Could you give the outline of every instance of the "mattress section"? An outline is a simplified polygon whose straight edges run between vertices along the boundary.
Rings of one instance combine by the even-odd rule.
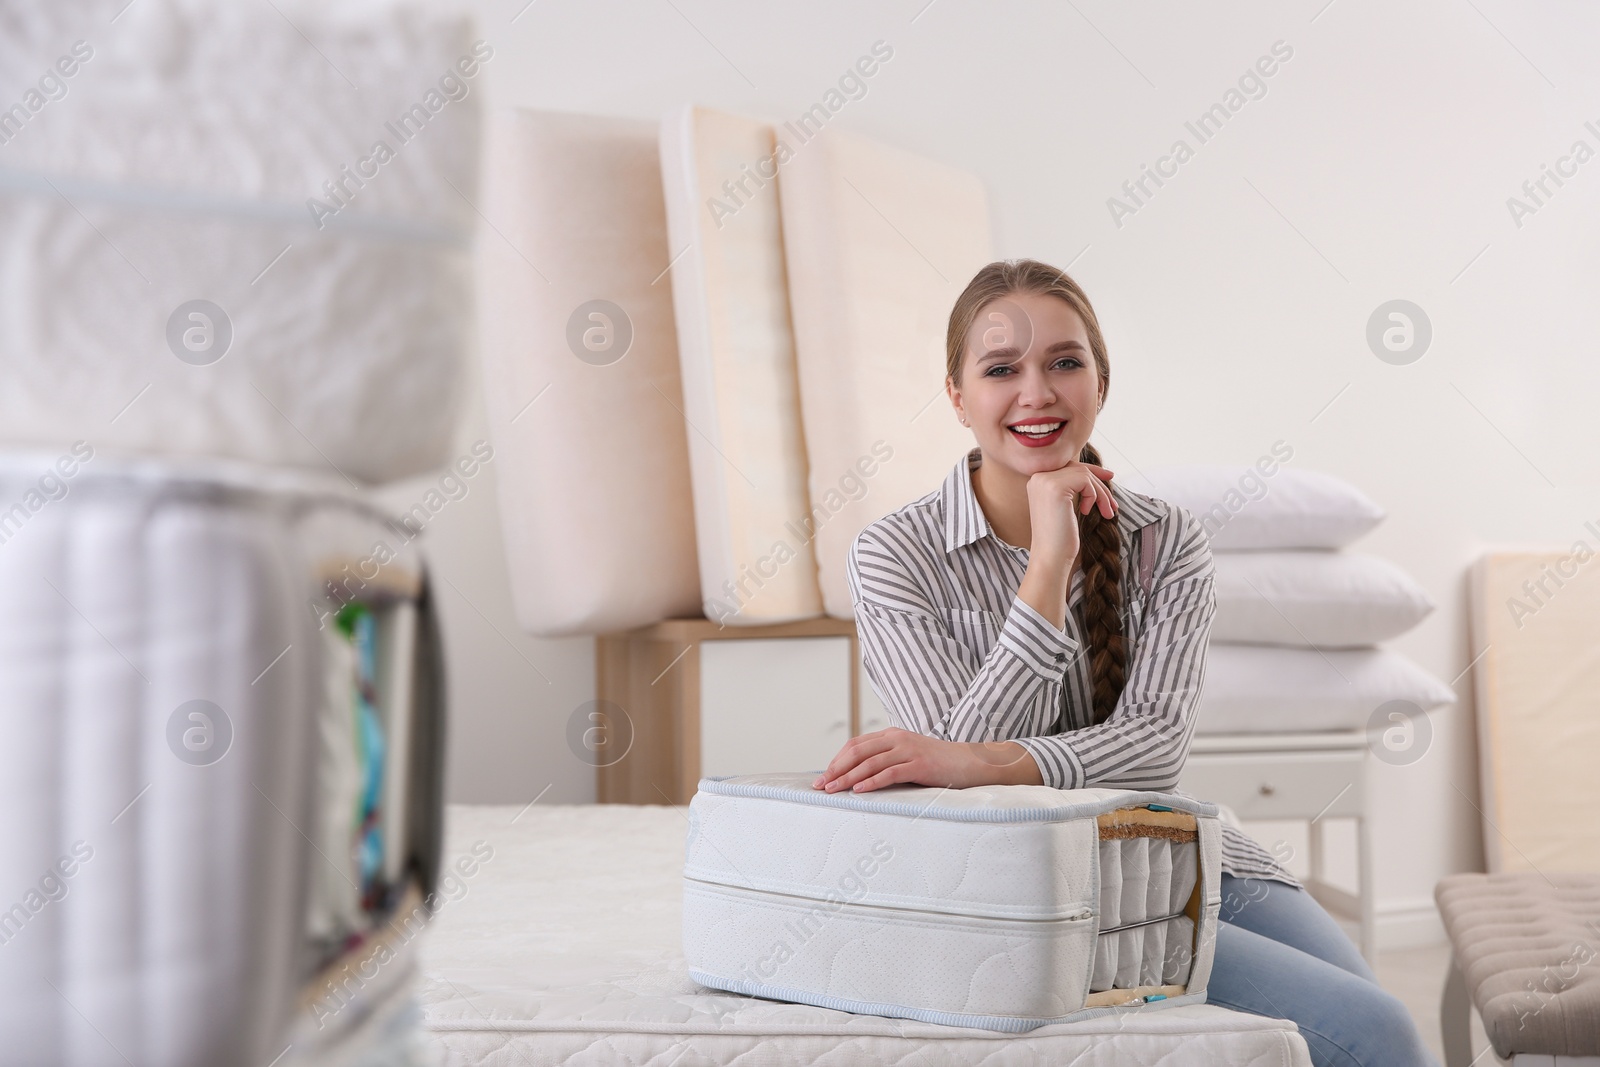
[[[1100,925],[1089,991],[1185,985],[1189,979],[1195,944],[1195,921],[1185,912],[1199,876],[1197,851],[1185,841],[1136,836],[1102,839],[1098,843],[1100,877],[1099,902]]]
[[[702,984],[739,993],[948,1024],[1020,1031],[1024,1020],[1063,1018],[1083,1006],[1085,961],[1094,955],[1096,928],[1092,917],[1027,921],[826,901],[685,881],[683,908],[690,976]]]
[[[730,991],[921,1020],[1020,1032],[1088,1010],[1101,1010],[1143,999],[1199,999],[1208,977],[1218,897],[1220,847],[1214,807],[1166,794],[1012,786],[953,790],[899,785],[863,795],[822,793],[810,787],[811,774],[765,774],[704,779],[692,804],[684,870],[684,951],[695,980]],[[934,969],[913,963],[931,958],[941,961]]]
[[[1595,716],[1596,693],[1600,691],[1600,578],[1589,547],[1579,540],[1569,552],[1494,552],[1479,558],[1471,573],[1471,628],[1480,759],[1484,849],[1489,872],[1562,871],[1600,873],[1600,840],[1588,815],[1600,801],[1600,777],[1593,773],[1593,754],[1600,749],[1600,717]],[[1552,803],[1551,783],[1560,783],[1559,803]]]
[[[501,472],[497,480],[505,544],[518,620],[524,629],[541,636],[613,632],[701,611],[688,452],[692,430],[684,421],[671,283],[663,274],[672,257],[667,240],[656,123],[516,109],[496,112],[489,123],[483,207],[505,237],[479,243],[480,317],[486,396]]]
[[[356,483],[378,483],[427,471],[449,459],[470,302],[468,243],[474,221],[478,86],[493,49],[474,41],[465,17],[376,0],[340,8],[296,2],[274,7],[191,0],[53,5],[4,0],[0,7],[0,100],[16,101],[47,73],[67,94],[33,112],[19,105],[0,121],[0,363],[8,386],[0,394],[0,444],[52,446],[82,437],[109,453],[226,457],[316,469]]]
[[[321,862],[303,831],[318,821],[315,722],[325,700],[320,627],[334,623],[333,587],[370,597],[378,587],[418,580],[416,549],[338,480],[237,464],[115,461],[82,442],[64,453],[10,453],[0,456],[0,599],[10,610],[0,626],[0,726],[8,740],[0,753],[0,882],[24,894],[0,931],[0,1027],[19,1061],[39,1064],[100,1062],[108,1043],[135,1065],[270,1062],[293,1007],[293,995],[316,961],[307,934],[310,873]]]
[[[980,1063],[995,1067],[1058,1065],[1309,1065],[1308,1050],[1292,1024],[1199,1004],[1091,1018],[1015,1034],[877,1016],[727,993],[703,987],[689,977],[682,952],[682,882],[688,809],[659,806],[539,804],[448,808],[445,857],[468,855],[476,842],[493,842],[493,859],[462,887],[459,902],[445,902],[423,947],[426,1024],[452,1067],[562,1062],[580,1065],[784,1062],[821,1064],[900,1063],[939,1066]]]
[[[810,510],[799,526],[814,543],[824,608],[832,617],[854,617],[845,570],[850,543],[865,525],[924,494],[944,478],[950,458],[971,446],[971,435],[961,427],[944,394],[946,332],[951,307],[972,276],[992,258],[990,227],[983,185],[974,174],[841,130],[832,129],[796,148],[779,169],[784,249],[804,426]]]
[[[660,150],[672,259],[672,282],[694,503],[700,582],[705,616],[726,625],[757,625],[815,617],[822,613],[814,546],[804,524],[811,510],[777,184],[773,179],[775,136],[767,124],[690,105],[667,114],[662,120]]]
[[[829,893],[865,906],[934,911],[977,917],[1040,921],[1085,919],[1095,914],[1097,828],[1093,818],[988,821],[989,807],[973,805],[975,789],[949,793],[964,802],[917,816],[917,803],[926,804],[937,790],[877,790],[872,799],[906,805],[901,811],[793,801],[802,786],[819,801],[836,797],[811,789],[806,775],[768,775],[704,780],[690,809],[684,878],[703,883],[734,884],[756,890],[826,901]],[[744,792],[715,792],[719,788],[734,790],[750,779],[759,779],[774,803],[748,803]],[[1063,793],[1040,786],[1031,798],[1042,810]],[[960,812],[979,819],[960,822],[936,816]],[[782,841],[782,849],[760,844]]]
[[[67,97],[33,113],[5,148],[9,168],[115,183],[135,180],[169,190],[244,197],[264,205],[291,205],[305,214],[307,197],[327,195],[322,185],[371,150],[375,139],[410,133],[376,179],[348,187],[351,214],[449,227],[471,226],[473,209],[451,190],[472,177],[481,68],[495,63],[493,47],[477,46],[471,23],[461,12],[403,0],[361,0],[332,6],[309,0],[278,0],[266,10],[209,0],[89,0],[69,6],[5,0],[0,50],[0,99],[17,100],[66,52],[79,60],[76,74],[66,77]],[[172,107],[192,94],[204,98],[205,106]],[[115,17],[115,32],[89,33]],[[419,102],[429,114],[425,121],[410,109]]]

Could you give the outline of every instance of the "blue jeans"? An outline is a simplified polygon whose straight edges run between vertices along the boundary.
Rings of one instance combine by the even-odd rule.
[[[1402,1003],[1382,989],[1357,949],[1328,913],[1304,890],[1274,880],[1221,875],[1222,902],[1213,969],[1208,985],[1207,1001],[1230,1009],[1294,1021],[1309,1046],[1313,1063],[1320,1067],[1437,1066]]]

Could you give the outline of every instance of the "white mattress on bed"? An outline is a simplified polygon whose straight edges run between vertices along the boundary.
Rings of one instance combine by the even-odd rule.
[[[667,1065],[677,1063],[842,1065],[863,1063],[970,1064],[1181,1064],[1309,1065],[1309,1055],[1293,1025],[1201,1004],[1045,1026],[1021,1035],[864,1015],[718,992],[697,985],[688,978],[681,946],[682,873],[688,809],[613,805],[533,806],[453,806],[447,812],[444,867],[489,845],[493,854],[440,910],[423,948],[425,1022],[453,1065],[505,1065],[539,1063]]]

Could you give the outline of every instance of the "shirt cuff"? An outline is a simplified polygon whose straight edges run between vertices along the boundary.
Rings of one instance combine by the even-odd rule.
[[[1019,596],[1015,596],[1010,611],[1005,620],[998,641],[1038,676],[1048,681],[1061,679],[1067,664],[1079,652],[1079,643],[1053,624]]]
[[[1064,737],[1058,735],[1049,737],[1009,738],[1031,754],[1039,768],[1044,785],[1059,789],[1080,788],[1084,780],[1084,773],[1081,764]]]

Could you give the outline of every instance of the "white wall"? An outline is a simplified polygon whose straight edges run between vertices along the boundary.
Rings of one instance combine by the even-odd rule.
[[[1571,0],[1532,8],[1503,1],[1236,3],[1219,12],[1180,4],[903,2],[798,4],[783,8],[690,0],[566,4],[478,3],[482,34],[497,50],[479,84],[489,103],[654,118],[683,100],[782,120],[812,106],[847,66],[881,37],[895,54],[833,123],[978,172],[989,188],[1000,256],[1030,256],[1067,266],[1094,300],[1110,343],[1114,383],[1095,438],[1113,469],[1135,471],[1181,461],[1252,462],[1281,437],[1294,447],[1293,465],[1346,477],[1387,507],[1391,517],[1357,547],[1396,560],[1428,588],[1440,610],[1394,645],[1448,682],[1469,664],[1464,571],[1489,544],[1570,545],[1600,513],[1597,436],[1600,161],[1589,162],[1517,227],[1506,201],[1580,139],[1600,150],[1600,72],[1592,62],[1600,12]],[[465,801],[593,800],[592,772],[565,747],[567,715],[593,693],[592,641],[535,641],[514,629],[491,482],[510,473],[494,463],[430,529],[448,633],[454,715],[449,762],[451,797]],[[1455,683],[1463,703],[1434,714],[1431,751],[1410,767],[1373,766],[1383,819],[1377,830],[1379,904],[1388,944],[1427,932],[1435,879],[1480,863],[1470,675]],[[1417,302],[1433,322],[1432,348],[1411,366],[1381,363],[1364,342],[1368,315],[1393,297]],[[1208,144],[1184,129],[1280,40],[1294,52]],[[1182,136],[1197,151],[1136,213],[1115,225],[1106,201]],[[461,440],[487,436],[479,389]],[[390,496],[406,504],[421,489],[401,485]]]

